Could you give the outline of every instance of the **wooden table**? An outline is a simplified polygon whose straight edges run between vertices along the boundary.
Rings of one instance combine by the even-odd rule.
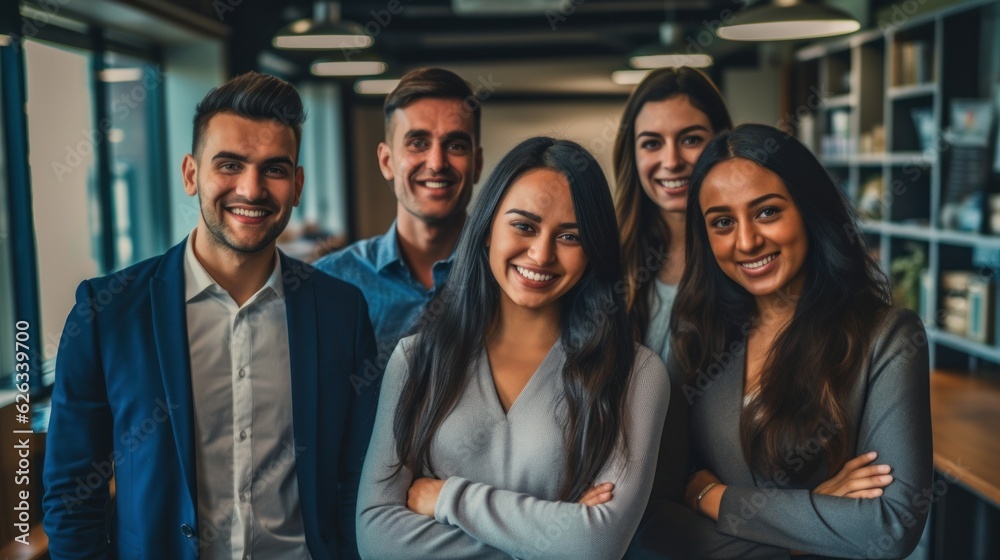
[[[957,478],[957,483],[994,505],[1000,508],[1000,385],[979,379],[967,373],[936,370],[931,374],[931,409],[935,468],[946,476]]]

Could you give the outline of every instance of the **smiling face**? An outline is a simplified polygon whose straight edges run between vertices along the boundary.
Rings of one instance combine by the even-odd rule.
[[[501,310],[510,305],[535,310],[542,310],[553,305],[558,306],[560,298],[576,285],[586,270],[587,260],[582,244],[568,181],[562,173],[542,167],[525,173],[511,186],[501,202],[493,219],[488,246],[490,268],[501,290]]]
[[[420,98],[394,111],[390,120],[389,138],[378,146],[378,158],[383,177],[392,182],[397,202],[397,215],[401,220],[416,219],[432,224],[439,223],[463,215],[471,197],[473,184],[478,181],[482,160],[482,152],[475,142],[475,123],[473,113],[467,109],[463,101],[456,99]]]
[[[705,222],[712,251],[720,267],[726,275],[759,299],[774,296],[794,296],[800,294],[805,276],[804,265],[809,247],[804,221],[785,184],[775,173],[753,162],[743,159],[731,159],[718,164],[705,177],[699,195],[699,203]]]
[[[293,208],[298,205],[303,183],[302,168],[296,167],[297,145],[292,128],[274,120],[258,121],[227,113],[220,113],[210,118],[203,134],[199,154],[185,156],[182,171],[187,195],[198,195],[201,213],[196,244],[208,243],[215,248],[238,253],[249,254],[273,251],[274,243],[289,221]]]
[[[715,132],[707,115],[692,105],[687,95],[676,95],[661,101],[650,101],[644,104],[636,117],[634,145],[637,170],[644,193],[660,208],[661,213],[684,213],[686,205],[689,182],[693,167],[708,141],[714,136]]]

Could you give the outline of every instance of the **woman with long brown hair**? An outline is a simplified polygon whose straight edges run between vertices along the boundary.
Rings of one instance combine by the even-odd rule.
[[[647,521],[661,532],[643,544],[670,557],[782,557],[793,551],[833,557],[899,558],[910,554],[919,539],[928,513],[919,496],[931,483],[932,463],[927,342],[923,327],[915,313],[891,306],[887,280],[859,234],[851,207],[812,153],[795,138],[766,125],[743,125],[714,139],[705,149],[693,172],[687,218],[686,262],[671,320],[673,333],[672,363],[687,377],[681,392],[690,405],[690,430],[694,463],[699,469],[686,483],[685,504]]]
[[[615,205],[622,241],[625,282],[619,289],[623,294],[631,325],[638,338],[667,364],[670,345],[669,317],[684,266],[686,210],[690,178],[695,164],[708,142],[717,134],[732,127],[732,122],[720,92],[708,76],[696,69],[681,67],[652,70],[638,85],[627,101],[615,145],[614,164],[616,178]],[[658,458],[656,479],[649,503],[650,512],[658,510],[662,502],[667,509],[680,501],[683,493],[683,476],[687,471],[687,404],[678,392],[681,376],[671,373],[673,387]],[[640,529],[636,541],[642,541],[644,529]]]
[[[683,270],[685,238],[685,215],[691,172],[705,145],[717,134],[733,126],[719,89],[703,72],[687,67],[658,69],[649,73],[633,92],[627,102],[614,148],[614,166],[616,178],[615,205],[622,238],[625,275],[624,294],[627,308],[639,338],[666,362],[669,348],[668,320],[677,285]]]

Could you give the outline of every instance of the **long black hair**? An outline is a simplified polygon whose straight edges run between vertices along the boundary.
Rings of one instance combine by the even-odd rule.
[[[589,488],[618,445],[624,445],[623,405],[636,351],[623,302],[615,287],[622,279],[620,243],[609,187],[601,168],[591,154],[575,142],[536,136],[514,147],[498,164],[484,184],[460,238],[448,282],[428,306],[437,316],[420,321],[426,326],[407,356],[409,371],[394,418],[394,432],[400,464],[417,473],[435,468],[429,450],[434,434],[455,405],[466,385],[470,363],[482,351],[499,309],[499,286],[491,271],[486,243],[497,208],[512,184],[529,171],[546,167],[562,174],[567,178],[588,266],[579,282],[564,295],[561,310],[561,339],[567,358],[562,372],[567,460],[559,499],[576,500]]]
[[[704,179],[717,164],[737,158],[749,160],[776,174],[783,182],[802,217],[808,241],[803,290],[797,297],[793,318],[774,341],[760,376],[759,391],[741,411],[741,438],[743,454],[749,465],[759,472],[772,473],[784,468],[788,450],[801,448],[815,440],[825,422],[840,427],[831,438],[821,438],[822,450],[794,478],[808,478],[824,461],[830,473],[838,471],[849,457],[848,439],[854,428],[844,406],[850,389],[868,354],[875,330],[891,300],[887,278],[868,249],[850,204],[814,155],[800,141],[773,127],[748,123],[718,136],[706,146],[692,173],[687,210],[685,267],[671,317],[672,351],[690,377],[704,371],[732,340],[741,340],[755,320],[755,298],[723,272],[713,255],[699,198]]]

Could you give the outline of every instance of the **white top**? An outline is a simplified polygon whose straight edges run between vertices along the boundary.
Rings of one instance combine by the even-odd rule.
[[[677,286],[664,283],[657,278],[653,282],[654,288],[650,293],[650,319],[646,331],[644,344],[658,354],[664,363],[667,363],[671,343],[669,324],[672,306],[677,293]]]
[[[291,408],[291,386],[288,335],[280,262],[275,254],[275,267],[265,285],[240,307],[212,278],[193,254],[194,231],[186,244],[184,265],[186,312],[193,395],[200,557],[204,560],[289,557],[308,558],[295,469]]]
[[[623,418],[628,447],[613,454],[593,483],[614,482],[613,500],[595,507],[557,501],[565,463],[565,415],[561,372],[566,358],[561,342],[556,342],[506,414],[500,404],[485,349],[470,365],[468,384],[451,413],[444,419],[432,442],[429,456],[435,472],[418,474],[446,480],[435,507],[435,519],[407,510],[407,492],[415,476],[405,467],[397,476],[390,476],[398,460],[392,426],[400,393],[409,372],[404,353],[416,339],[409,337],[401,340],[387,366],[374,429],[359,487],[357,533],[361,557],[373,559],[471,559],[496,558],[598,560],[621,559],[638,525],[650,495],[670,388],[664,364],[652,351],[637,345]]]

